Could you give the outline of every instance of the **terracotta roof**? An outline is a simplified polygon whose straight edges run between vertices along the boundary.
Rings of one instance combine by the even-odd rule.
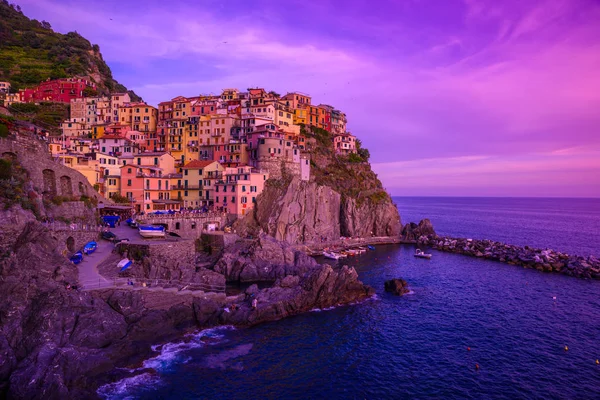
[[[188,169],[199,169],[204,168],[210,165],[216,161],[209,160],[211,161],[193,160],[186,164],[183,168]]]

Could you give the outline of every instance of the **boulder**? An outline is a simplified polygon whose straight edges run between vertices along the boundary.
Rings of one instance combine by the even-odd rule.
[[[396,278],[384,282],[385,291],[400,296],[405,294],[409,292],[408,285],[406,281],[400,278]]]

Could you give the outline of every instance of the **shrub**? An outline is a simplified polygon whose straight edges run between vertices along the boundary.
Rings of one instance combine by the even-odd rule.
[[[358,154],[354,153],[351,153],[348,158],[348,161],[352,163],[360,163],[364,161],[362,157]]]
[[[4,138],[8,137],[9,133],[9,130],[7,125],[2,123],[0,123],[0,138]]]

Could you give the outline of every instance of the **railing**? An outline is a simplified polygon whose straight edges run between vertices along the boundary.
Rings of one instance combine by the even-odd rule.
[[[141,278],[123,278],[122,277],[109,279],[104,278],[99,278],[97,282],[93,281],[80,282],[82,290],[93,290],[114,288],[149,289],[156,288],[167,291],[171,290],[175,292],[179,292],[184,290],[210,292],[225,293],[226,285],[216,285],[198,282],[184,282],[176,280]]]
[[[79,231],[100,232],[102,229],[102,227],[98,225],[85,224],[81,223],[75,223],[67,224],[63,222],[57,221],[52,222],[44,222],[43,225],[49,229],[55,231]]]
[[[203,186],[201,185],[190,185],[186,186],[182,185],[171,185],[171,190],[199,190],[203,189]]]
[[[138,216],[137,218],[138,222],[143,222],[150,219],[157,219],[155,218],[164,219],[180,219],[183,217],[187,217],[209,219],[214,219],[221,218],[227,215],[227,213],[221,212],[210,211],[206,212],[202,212],[198,210],[192,211],[178,211],[174,213],[170,214],[148,215]]]

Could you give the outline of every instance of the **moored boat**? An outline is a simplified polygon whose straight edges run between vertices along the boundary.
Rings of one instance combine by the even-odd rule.
[[[326,258],[338,260],[339,259],[343,257],[339,254],[331,251],[324,251],[322,255]]]
[[[367,246],[369,250],[375,250],[375,247],[373,245],[369,245]]]
[[[144,225],[140,225],[138,228],[139,233],[142,237],[147,238],[155,238],[157,237],[164,238],[166,232],[164,227],[162,226]]]
[[[76,265],[82,262],[83,258],[83,254],[80,252],[76,252],[70,257],[70,261],[74,264]]]
[[[83,248],[83,253],[87,255],[92,254],[97,248],[97,244],[95,241],[91,241],[91,242],[86,243]]]
[[[432,257],[432,254],[425,253],[421,250],[420,249],[416,249],[416,251],[414,255],[415,257],[429,259]]]

